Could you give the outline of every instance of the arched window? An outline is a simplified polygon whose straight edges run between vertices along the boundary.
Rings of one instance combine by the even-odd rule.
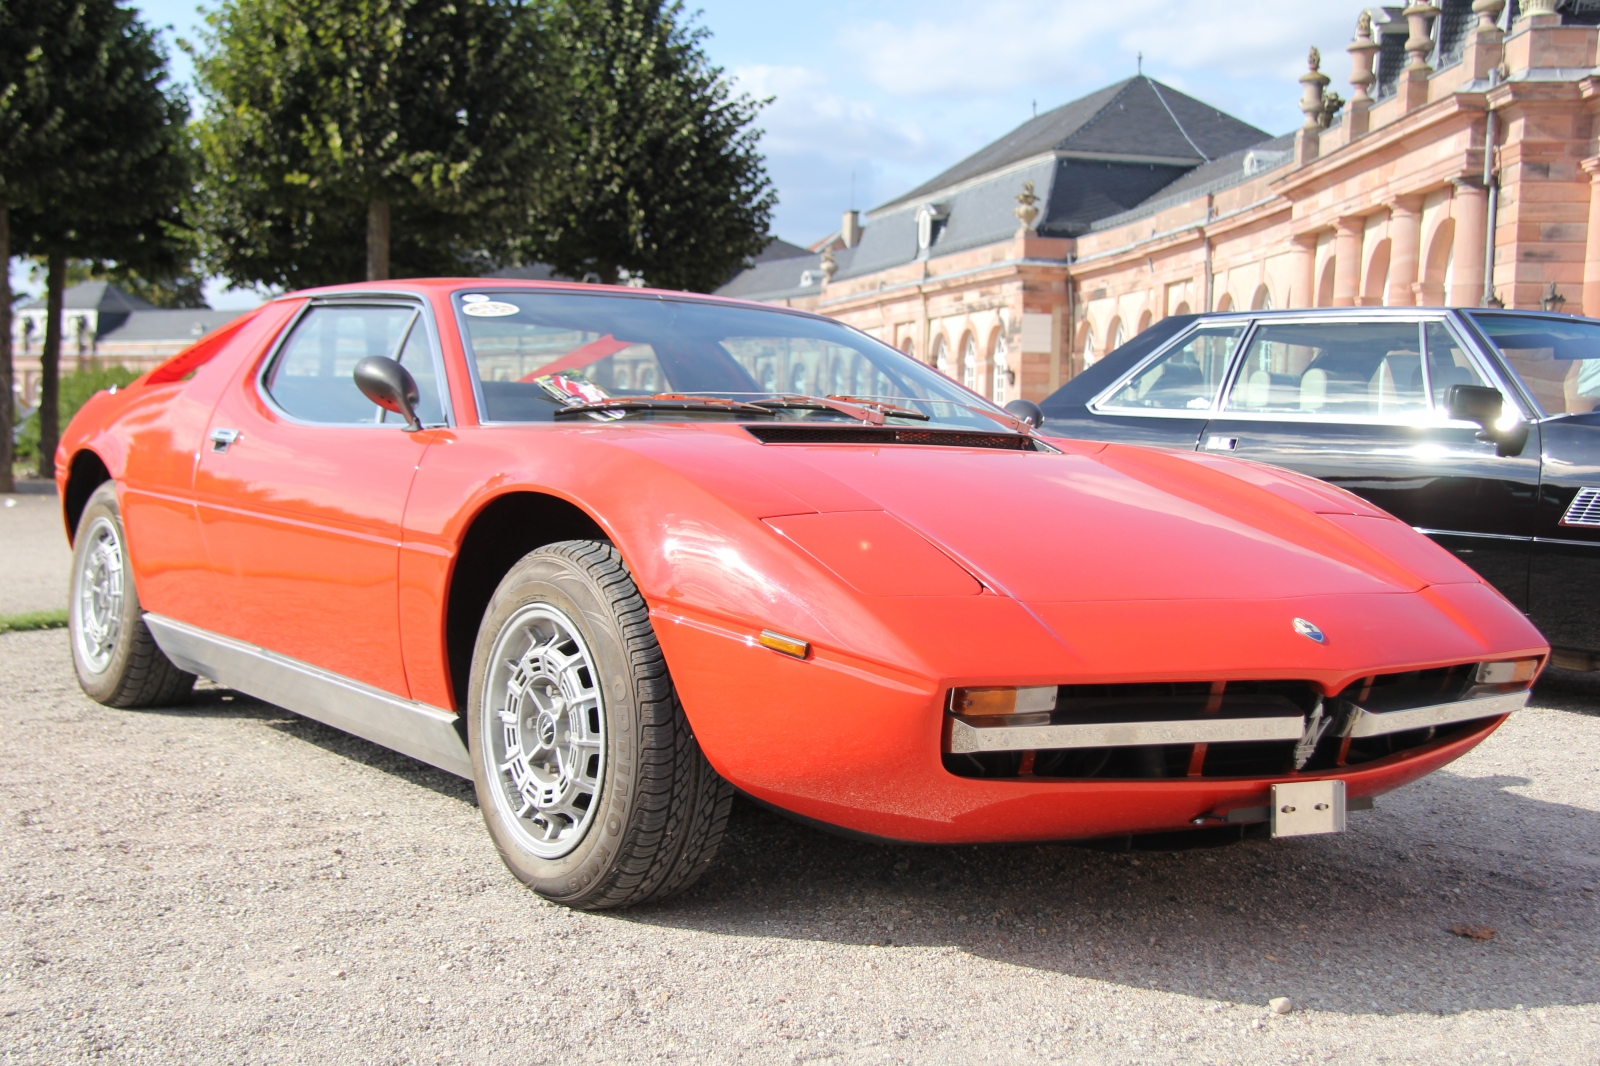
[[[1147,309],[1139,318],[1138,325],[1134,335],[1142,333],[1150,326],[1152,318],[1151,312]]]
[[[996,332],[991,359],[992,375],[992,398],[996,404],[1003,405],[1014,396],[1016,379],[1015,371],[1009,365],[1007,349],[1003,333]]]
[[[1190,307],[1187,301],[1181,301],[1173,311],[1173,316],[1186,315],[1191,313]]]
[[[948,374],[949,353],[947,343],[942,333],[936,335],[932,343],[930,363],[937,369]]]
[[[1106,347],[1106,354],[1113,352],[1124,344],[1126,340],[1124,328],[1120,318],[1114,319],[1108,331],[1109,340]]]
[[[968,333],[964,337],[961,349],[959,365],[957,374],[952,374],[953,378],[958,375],[964,384],[975,379],[977,360],[977,354],[975,340],[972,334]]]
[[[1086,323],[1084,327],[1080,344],[1080,350],[1082,354],[1082,364],[1085,369],[1094,364],[1098,357],[1096,350],[1096,340],[1092,326]]]
[[[1267,284],[1262,283],[1257,288],[1252,299],[1251,310],[1272,310],[1273,304]]]
[[[1217,312],[1228,312],[1232,310],[1233,304],[1232,296],[1228,293],[1224,293],[1218,301],[1216,309]]]
[[[1317,307],[1331,307],[1333,304],[1337,256],[1330,256],[1325,262],[1318,288],[1317,298],[1315,302]]]
[[[1366,278],[1362,293],[1361,304],[1368,306],[1382,306],[1387,304],[1387,290],[1391,253],[1391,243],[1389,239],[1384,239],[1378,243],[1372,254],[1368,265]]]

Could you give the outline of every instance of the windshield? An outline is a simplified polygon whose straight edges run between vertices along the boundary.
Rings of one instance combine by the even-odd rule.
[[[1579,414],[1591,412],[1600,404],[1600,323],[1577,319],[1537,316],[1474,314],[1475,322],[1497,347],[1545,415]]]
[[[571,292],[485,289],[456,294],[456,307],[483,404],[484,422],[550,422],[563,407],[610,406],[592,417],[716,418],[850,422],[858,404],[870,404],[890,422],[992,431],[1002,428],[979,410],[999,411],[931,368],[840,323],[793,314],[696,301]],[[683,401],[652,403],[650,398],[666,396],[770,405],[768,409]],[[851,404],[803,403],[808,398],[842,398]]]

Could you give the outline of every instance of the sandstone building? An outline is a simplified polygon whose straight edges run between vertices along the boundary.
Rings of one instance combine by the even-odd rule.
[[[1276,139],[1143,75],[1042,114],[918,188],[861,216],[847,212],[841,230],[805,253],[754,264],[720,292],[809,309],[840,318],[936,366],[997,400],[1040,399],[1097,357],[1161,318],[1190,311],[1359,305],[1548,306],[1600,316],[1600,11],[1595,0],[1445,0],[1354,12],[1348,102],[1332,91],[1314,49],[1301,84],[1302,128]]]

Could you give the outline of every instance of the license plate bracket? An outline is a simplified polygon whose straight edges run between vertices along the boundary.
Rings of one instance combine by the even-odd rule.
[[[1315,781],[1280,783],[1272,786],[1271,833],[1272,837],[1341,833],[1346,827],[1346,789],[1344,780],[1320,780]]]

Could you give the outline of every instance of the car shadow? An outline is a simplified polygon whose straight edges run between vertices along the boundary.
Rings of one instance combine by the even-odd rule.
[[[1197,834],[1188,849],[1115,851],[1074,844],[938,847],[877,844],[841,837],[788,819],[744,798],[736,800],[720,853],[703,878],[684,895],[655,904],[591,918],[749,938],[758,954],[821,944],[942,949],[1022,967],[1214,1000],[1263,1005],[1273,996],[1289,996],[1298,1007],[1354,1014],[1440,1013],[1600,1002],[1600,813],[1522,795],[1528,779],[1508,776],[1465,777],[1445,770],[1379,800],[1377,811],[1352,814],[1350,832],[1336,836],[1239,840],[1224,846]],[[184,705],[144,713],[248,716],[297,739],[465,803],[473,803],[471,783],[384,748],[229,690],[206,686]],[[1564,672],[1541,680],[1539,704],[1593,716],[1600,678]]]

